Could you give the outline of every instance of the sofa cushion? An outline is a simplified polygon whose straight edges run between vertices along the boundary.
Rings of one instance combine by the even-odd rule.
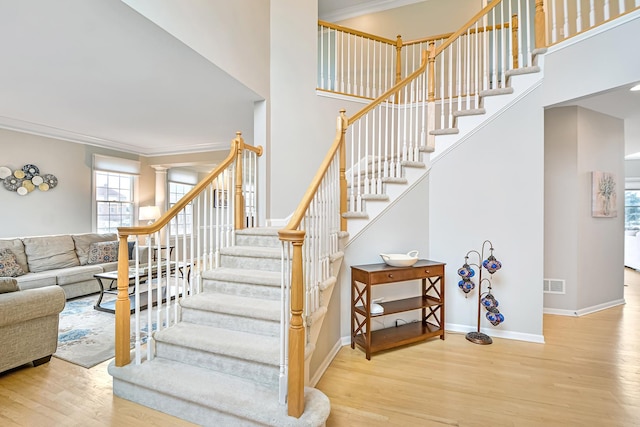
[[[30,273],[22,276],[18,276],[16,279],[21,290],[43,287],[46,286],[57,285],[57,274],[55,270],[53,271],[46,271],[34,273]]]
[[[17,239],[0,239],[0,248],[10,249],[16,257],[18,263],[25,272],[29,271],[28,265],[23,243],[21,239],[15,238]]]
[[[118,260],[118,253],[119,241],[113,241],[111,242],[96,242],[91,244],[89,250],[87,264],[96,264],[109,262],[113,262]]]
[[[27,237],[22,239],[30,272],[40,272],[54,269],[70,267],[79,265],[79,261],[75,251],[74,241],[70,235],[60,235],[56,236]]]
[[[91,244],[96,242],[113,241],[117,241],[117,234],[113,233],[86,233],[82,234],[75,234],[71,236],[74,241],[76,254],[81,265],[87,264],[89,249]]]
[[[13,252],[9,249],[3,248],[5,249],[0,249],[0,277],[15,277],[26,274],[22,268],[17,262],[16,257]]]
[[[80,266],[59,270],[57,271],[56,276],[58,285],[62,286],[70,284],[84,281],[94,279],[94,274],[100,273],[104,272],[101,266],[95,265],[86,265],[84,266]]]
[[[4,293],[15,292],[20,290],[16,280],[13,278],[0,278],[0,294]]]

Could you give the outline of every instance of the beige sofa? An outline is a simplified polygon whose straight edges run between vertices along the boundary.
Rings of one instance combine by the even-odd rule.
[[[0,372],[32,362],[34,366],[48,362],[57,348],[59,315],[65,305],[65,294],[60,286],[49,286],[36,289],[20,290],[15,279],[11,278],[0,278],[0,343]]]
[[[54,285],[61,287],[68,299],[99,292],[100,288],[93,274],[117,270],[117,235],[113,233],[85,233],[75,234],[0,239],[0,276],[15,278],[22,291]]]

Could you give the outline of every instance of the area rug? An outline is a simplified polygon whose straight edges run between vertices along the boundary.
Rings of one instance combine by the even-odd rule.
[[[65,307],[60,316],[57,351],[52,356],[86,368],[90,368],[114,357],[115,353],[115,314],[98,311],[93,308],[98,298],[97,294],[67,301]],[[146,316],[141,316],[142,328],[146,331]],[[131,336],[131,349],[135,342],[135,336]],[[132,316],[132,326],[131,331],[133,332],[134,317]]]

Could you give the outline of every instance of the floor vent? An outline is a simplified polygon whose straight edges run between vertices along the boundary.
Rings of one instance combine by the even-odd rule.
[[[543,293],[561,294],[565,294],[565,280],[559,279],[543,279]]]

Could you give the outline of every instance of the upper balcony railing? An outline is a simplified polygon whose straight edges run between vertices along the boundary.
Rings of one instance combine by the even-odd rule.
[[[375,99],[420,67],[422,53],[432,45],[438,49],[453,33],[432,36],[405,42],[400,35],[394,40],[323,21],[318,21],[318,66],[317,89],[354,96]],[[476,31],[489,33],[494,28],[511,32],[511,37],[519,37],[519,42],[511,44],[510,54],[514,55],[514,63],[522,62],[522,55],[530,55],[533,47],[546,47],[567,39],[640,7],[640,0],[534,0],[513,0],[502,2],[499,8],[487,16]],[[535,19],[542,20],[537,23],[541,31],[535,32],[532,25]],[[525,33],[518,36],[518,26],[522,26]],[[440,69],[440,75],[446,74],[446,64]],[[467,52],[463,52],[459,60],[464,60]],[[488,2],[484,0],[485,7]]]

